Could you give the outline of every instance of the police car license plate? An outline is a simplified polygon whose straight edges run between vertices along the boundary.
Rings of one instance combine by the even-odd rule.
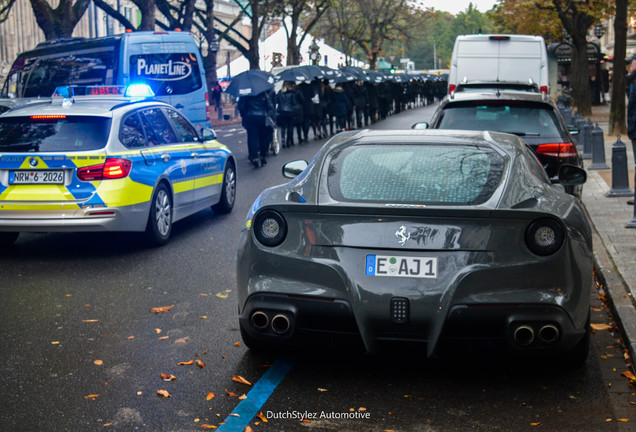
[[[22,170],[18,171],[9,171],[9,184],[64,184],[64,172],[60,170]]]
[[[437,258],[433,257],[413,257],[399,256],[377,255],[366,255],[366,264],[365,275],[370,276],[399,277],[437,278]]]

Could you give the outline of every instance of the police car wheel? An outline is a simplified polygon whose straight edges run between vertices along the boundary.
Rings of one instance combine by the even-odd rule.
[[[20,233],[18,232],[0,232],[0,245],[9,245],[14,243],[17,239]]]
[[[236,193],[236,174],[235,169],[232,163],[228,163],[224,171],[222,191],[220,201],[216,204],[212,206],[213,211],[218,214],[223,214],[231,212],[235,203]]]
[[[159,246],[167,243],[171,233],[172,223],[172,200],[166,184],[161,183],[154,192],[149,215],[146,231],[147,237],[151,244]]]

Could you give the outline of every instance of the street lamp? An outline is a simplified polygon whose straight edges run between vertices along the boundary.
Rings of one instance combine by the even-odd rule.
[[[320,56],[319,47],[314,38],[312,43],[309,47],[309,55],[310,61],[312,65],[318,65],[320,60]]]
[[[600,22],[598,23],[597,23],[594,29],[594,33],[597,38],[600,39],[604,35],[605,31],[603,26]]]

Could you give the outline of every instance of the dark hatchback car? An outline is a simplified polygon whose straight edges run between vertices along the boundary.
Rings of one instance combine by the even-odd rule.
[[[557,183],[559,169],[562,165],[567,164],[583,167],[582,160],[577,150],[576,143],[557,107],[550,99],[539,93],[509,90],[505,91],[485,90],[481,92],[457,92],[444,98],[429,123],[417,123],[414,128],[452,129],[506,132],[519,136],[531,147],[552,181]],[[566,192],[579,196],[583,186],[565,186]]]

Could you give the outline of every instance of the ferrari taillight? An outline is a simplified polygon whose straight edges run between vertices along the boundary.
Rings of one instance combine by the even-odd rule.
[[[119,158],[107,158],[103,164],[82,167],[77,170],[77,176],[80,181],[94,181],[125,178],[129,175],[132,164],[131,160]]]

